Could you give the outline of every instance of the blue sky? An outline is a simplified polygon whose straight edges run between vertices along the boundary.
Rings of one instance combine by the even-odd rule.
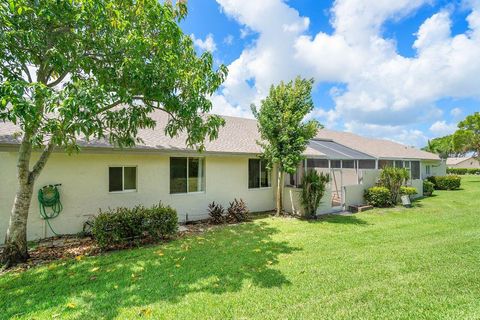
[[[310,115],[329,128],[350,131],[365,135],[390,139],[411,145],[422,146],[430,138],[450,133],[458,121],[469,114],[480,110],[480,60],[480,18],[480,1],[400,0],[384,4],[374,0],[344,0],[330,1],[308,0],[287,1],[277,0],[188,0],[189,15],[181,24],[184,32],[192,36],[199,53],[205,50],[212,51],[217,65],[224,64],[229,67],[229,75],[224,85],[212,99],[215,113],[251,117],[249,106],[253,103],[258,104],[267,93],[270,85],[297,76],[312,77],[316,80],[313,95],[316,110]]]

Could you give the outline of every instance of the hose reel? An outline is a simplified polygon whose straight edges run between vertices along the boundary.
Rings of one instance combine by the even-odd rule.
[[[60,194],[58,188],[62,184],[56,184],[54,185],[46,185],[39,189],[38,194],[39,207],[40,215],[46,222],[53,234],[57,236],[59,235],[53,229],[51,225],[49,220],[56,218],[59,215],[63,208],[63,206],[60,200]]]

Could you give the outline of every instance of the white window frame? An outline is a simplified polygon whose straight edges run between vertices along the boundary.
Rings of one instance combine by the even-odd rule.
[[[262,187],[261,184],[261,161],[266,161],[258,158],[249,158],[247,164],[247,189],[250,190],[251,190],[272,189],[272,171],[267,169],[267,173],[270,177],[269,182],[269,186],[267,187]],[[250,179],[249,172],[250,174],[249,166],[250,160],[258,160],[260,161],[259,166],[259,187],[250,187],[249,185]]]
[[[206,193],[206,158],[197,156],[195,157],[175,156],[171,156],[169,159],[169,194],[172,195],[202,194]],[[171,176],[171,158],[182,158],[187,159],[186,185],[186,192],[183,192],[173,193],[172,194],[170,185],[171,181],[170,182]],[[201,170],[202,174],[201,185],[204,186],[204,190],[198,191],[194,191],[190,192],[189,189],[189,159],[202,159],[203,164],[202,162]]]
[[[122,190],[118,191],[111,191],[109,190],[108,192],[113,194],[118,193],[127,193],[138,192],[138,166],[136,165],[109,165],[108,168],[108,189],[110,189],[110,168],[122,168]],[[135,168],[135,189],[125,189],[124,168]]]
[[[426,165],[425,167],[427,177],[428,176],[432,175],[431,174],[431,165]]]

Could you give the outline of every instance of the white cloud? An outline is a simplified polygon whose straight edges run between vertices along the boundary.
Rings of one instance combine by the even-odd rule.
[[[451,134],[457,130],[457,124],[455,123],[448,123],[445,121],[437,121],[431,125],[429,130],[434,134],[437,136],[443,136]]]
[[[416,57],[406,57],[399,54],[395,42],[383,36],[382,27],[387,20],[399,20],[413,13],[421,6],[430,4],[433,0],[402,0],[394,1],[362,0],[337,0],[331,10],[334,30],[332,34],[321,32],[312,37],[306,34],[310,21],[281,0],[247,1],[217,0],[225,14],[237,20],[244,30],[258,34],[258,38],[253,41],[229,67],[229,74],[221,94],[230,105],[248,115],[251,103],[259,102],[268,92],[268,88],[282,80],[288,81],[299,74],[305,77],[314,77],[317,82],[340,82],[345,84],[345,88],[331,93],[336,107],[327,111],[318,109],[312,114],[333,127],[343,121],[347,129],[360,133],[377,129],[384,136],[395,140],[410,139],[420,143],[428,138],[412,127],[418,123],[429,124],[441,120],[442,112],[434,103],[443,98],[480,98],[480,58],[480,0],[464,0],[469,11],[467,19],[469,31],[452,37],[450,12],[443,10],[426,19],[418,29],[413,47],[416,51]],[[441,130],[439,123],[429,131]],[[247,82],[251,79],[254,83],[253,87]]]
[[[450,112],[451,115],[456,119],[460,118],[463,114],[463,112],[460,108],[456,107],[457,108],[453,108]]]
[[[234,36],[230,34],[224,38],[223,42],[228,45],[232,45],[234,40]]]
[[[190,34],[195,46],[204,51],[215,52],[217,48],[212,34],[208,34],[205,40],[199,39],[201,38],[196,38],[194,34]]]

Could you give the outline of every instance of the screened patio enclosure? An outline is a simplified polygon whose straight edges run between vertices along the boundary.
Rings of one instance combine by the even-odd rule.
[[[343,187],[346,186],[361,184],[364,170],[373,170],[377,168],[376,158],[366,154],[329,140],[310,140],[308,146],[324,155],[322,158],[308,158],[301,162],[295,174],[286,176],[286,187],[299,187],[301,183],[304,173],[311,169],[328,174],[330,175],[331,207],[340,209],[344,203]]]

